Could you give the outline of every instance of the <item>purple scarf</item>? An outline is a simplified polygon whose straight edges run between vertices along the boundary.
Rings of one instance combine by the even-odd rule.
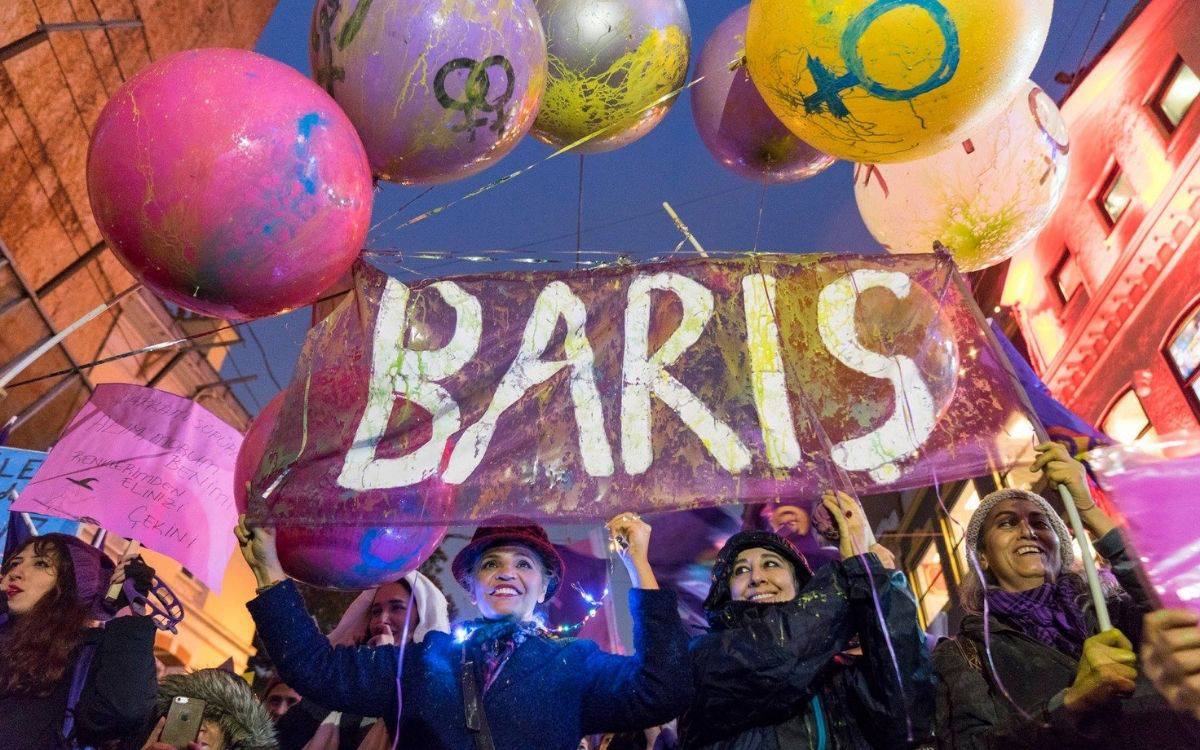
[[[1076,659],[1080,658],[1084,641],[1088,636],[1088,630],[1083,613],[1076,601],[1077,594],[1075,587],[1067,576],[1060,576],[1056,584],[1047,583],[1033,589],[1019,592],[1010,592],[997,588],[987,588],[987,600],[991,612],[1019,631]]]
[[[473,650],[477,649],[481,659],[482,692],[486,692],[494,682],[503,666],[519,646],[529,637],[543,634],[544,629],[536,622],[491,621],[479,619],[466,623],[465,627],[473,628],[467,646]]]

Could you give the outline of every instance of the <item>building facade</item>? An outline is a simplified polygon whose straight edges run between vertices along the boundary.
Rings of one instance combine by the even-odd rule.
[[[987,270],[973,281],[980,307],[997,318],[1058,400],[1120,442],[1200,426],[1200,105],[1200,4],[1190,0],[1148,0],[1137,5],[1112,40],[1077,77],[1060,107],[1070,135],[1070,174],[1065,196],[1043,232],[1006,265]],[[963,529],[981,497],[999,486],[1028,486],[1033,477],[1019,470],[912,493],[893,548],[899,548],[925,624],[937,633],[955,629],[959,613],[953,603],[968,562],[961,544]]]
[[[275,0],[103,0],[76,4],[59,0],[7,0],[0,4],[0,373],[6,373],[59,331],[134,286],[134,280],[106,246],[92,217],[87,193],[85,167],[90,132],[107,100],[122,82],[156,59],[182,49],[211,46],[251,48],[274,8]],[[224,322],[180,316],[147,291],[139,289],[25,367],[0,395],[0,424],[6,427],[8,445],[45,451],[100,382],[140,383],[194,399],[242,431],[251,418],[218,375],[227,346],[239,341],[231,329],[193,338],[189,343],[80,369],[81,365],[222,327]],[[243,603],[253,596],[254,582],[244,565],[231,565],[221,594],[213,593],[170,560],[148,552],[145,556],[183,601],[189,615],[179,635],[160,634],[159,649],[164,661],[187,667],[216,666],[232,655],[240,666],[249,654],[253,627]],[[109,554],[120,555],[125,543],[110,537]]]

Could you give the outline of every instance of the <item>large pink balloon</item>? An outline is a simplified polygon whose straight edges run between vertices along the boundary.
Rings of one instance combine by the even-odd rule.
[[[230,319],[249,319],[308,304],[342,276],[359,254],[368,228],[373,189],[365,152],[349,120],[322,89],[293,68],[243,49],[202,49],[173,54],[154,63],[123,84],[104,107],[91,138],[87,170],[89,195],[96,221],[109,244],[133,274],[162,297],[195,312]]]
[[[291,577],[314,586],[341,589],[364,589],[398,579],[421,564],[440,544],[447,530],[447,526],[394,527],[386,526],[330,526],[312,527],[279,525],[275,529],[278,554],[285,572]],[[245,435],[235,469],[235,501],[240,512],[245,514],[247,505],[246,487],[261,463],[284,402],[285,393],[280,393],[260,412]],[[437,500],[439,507],[448,501],[448,497]]]
[[[705,44],[697,65],[695,78],[704,78],[691,91],[692,112],[699,135],[708,149],[721,164],[748,179],[770,184],[797,181],[821,172],[835,161],[833,157],[817,150],[792,134],[771,111],[749,78],[744,64],[730,70],[731,61],[740,60],[745,54],[745,36],[749,5],[728,16],[714,31]]]

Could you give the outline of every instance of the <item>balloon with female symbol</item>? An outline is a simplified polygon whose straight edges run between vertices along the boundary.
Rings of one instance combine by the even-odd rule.
[[[751,78],[773,112],[799,137],[819,149],[839,157],[865,163],[897,162],[916,159],[938,151],[1003,108],[1030,74],[1046,39],[1052,10],[1052,1],[996,0],[752,0],[747,27],[747,57]]]
[[[861,215],[874,237],[892,253],[930,252],[936,240],[945,246],[963,272],[975,271],[998,263],[1024,247],[1045,225],[1064,194],[1067,179],[1069,145],[1066,125],[1051,99],[1035,83],[1027,82],[1007,108],[992,120],[970,131],[968,138],[926,158],[901,164],[859,165],[855,175],[855,193]]]
[[[275,526],[278,555],[287,575],[310,585],[338,589],[363,589],[396,580],[422,563],[440,544],[447,530],[445,525],[409,527],[381,526],[303,526],[280,523]],[[245,435],[236,463],[234,497],[240,513],[245,513],[248,505],[247,487],[263,460],[286,397],[286,392],[279,394],[259,413]],[[449,501],[447,497],[425,497],[424,502],[439,505]],[[267,496],[266,501],[270,508],[271,498]]]
[[[507,154],[530,128],[538,111],[546,79],[545,39],[533,0],[318,0],[314,11],[309,54],[314,77],[340,104],[361,134],[374,174],[382,179],[405,184],[446,182],[480,172]]]
[[[644,136],[661,121],[677,97],[670,95],[684,85],[689,62],[690,22],[684,0],[536,0],[547,38],[549,72],[543,101],[531,133],[538,139],[561,148],[594,133],[599,134],[573,149],[581,153],[609,151],[626,145]]]
[[[834,162],[834,158],[813,148],[795,136],[775,117],[751,82],[744,66],[745,29],[749,6],[744,6],[725,19],[708,38],[698,60],[695,77],[705,79],[692,89],[691,104],[697,130],[707,148],[720,163],[745,178],[768,184],[786,183],[806,178],[821,172]]]

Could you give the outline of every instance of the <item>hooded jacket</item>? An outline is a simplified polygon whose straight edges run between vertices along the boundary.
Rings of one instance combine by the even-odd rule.
[[[123,616],[111,620],[101,627],[93,627],[85,630],[66,670],[47,696],[0,695],[0,750],[57,750],[62,747],[62,731],[70,690],[81,655],[91,653],[82,692],[74,708],[73,737],[82,745],[129,739],[138,734],[152,708],[156,683],[153,649],[155,628],[150,616]],[[97,619],[111,617],[102,607],[102,599],[115,566],[103,553],[77,538],[62,534],[50,534],[41,538],[56,538],[64,544],[75,572],[76,591],[81,600],[89,605]],[[0,659],[4,655],[3,640],[6,624],[0,624]]]
[[[957,636],[940,642],[934,652],[934,663],[939,679],[937,697],[937,739],[940,748],[962,750],[1002,748],[1036,748],[1106,750],[1200,748],[1200,723],[1172,711],[1139,671],[1133,695],[1110,703],[1103,710],[1084,717],[1076,717],[1063,706],[1063,693],[1073,682],[1079,667],[1077,660],[1023,633],[993,615],[989,618],[987,640],[981,615],[966,615]],[[1108,561],[1125,594],[1107,598],[1113,626],[1125,633],[1137,651],[1141,638],[1142,616],[1153,607],[1117,529],[1094,542],[1096,551]],[[1091,634],[1098,630],[1093,616],[1090,622]],[[1020,708],[1015,708],[1005,696],[1005,691]],[[990,646],[990,663],[985,642]]]
[[[192,673],[171,675],[163,678],[156,697],[154,721],[166,715],[175,697],[182,696],[205,701],[204,720],[216,722],[225,738],[228,750],[272,750],[277,747],[273,725],[269,714],[243,679],[222,669],[203,669]]]
[[[825,565],[805,585],[795,600],[782,604],[754,604],[728,601],[710,616],[713,630],[692,640],[691,651],[695,699],[680,721],[680,747],[686,750],[777,750],[903,748],[926,739],[932,722],[934,687],[928,647],[917,620],[915,603],[902,574],[884,569],[873,553]],[[894,668],[875,609],[873,583],[899,669]],[[842,654],[856,634],[862,644],[862,657]]]

